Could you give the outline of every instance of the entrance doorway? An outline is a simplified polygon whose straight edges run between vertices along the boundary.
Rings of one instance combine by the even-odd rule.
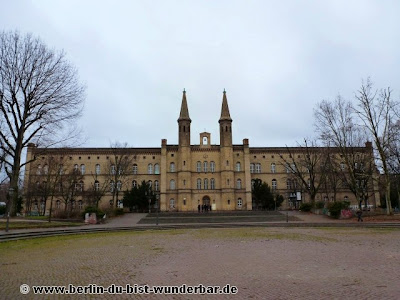
[[[210,205],[210,198],[208,196],[204,196],[202,200],[202,204],[205,205]]]

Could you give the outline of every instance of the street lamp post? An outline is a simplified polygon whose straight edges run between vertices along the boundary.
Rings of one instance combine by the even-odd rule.
[[[149,192],[147,191],[146,190],[145,194],[148,199],[149,213],[150,215],[151,211],[151,197]]]
[[[11,205],[12,201],[11,200],[13,196],[14,190],[11,186],[8,191],[8,197],[9,197],[7,205],[7,215],[6,228],[6,232],[10,231],[9,230],[9,223],[10,213]]]
[[[156,218],[156,224],[158,227],[159,223],[159,194],[156,194],[156,213],[157,211]]]

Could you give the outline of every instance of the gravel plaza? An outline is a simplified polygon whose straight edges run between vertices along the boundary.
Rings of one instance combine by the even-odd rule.
[[[131,298],[148,299],[190,299],[194,298],[237,299],[398,299],[400,294],[400,272],[399,267],[400,229],[352,228],[244,228],[150,230],[146,231],[91,234],[43,238],[0,243],[0,299],[127,299]],[[41,285],[57,285],[66,286],[70,284],[85,286],[91,284],[106,286],[113,284],[122,285],[172,285],[237,286],[238,292],[234,295],[101,295],[48,295],[20,294],[20,287],[24,283],[31,287]]]

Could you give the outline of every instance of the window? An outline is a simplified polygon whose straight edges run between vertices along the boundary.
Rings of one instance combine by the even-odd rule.
[[[208,145],[208,141],[207,137],[203,137],[203,145]]]
[[[37,175],[41,175],[41,172],[42,168],[40,164],[37,166],[37,172],[36,173]]]
[[[175,200],[174,199],[170,199],[169,203],[170,209],[175,209]]]
[[[237,206],[238,208],[242,208],[242,199],[240,198],[238,198],[237,202]]]
[[[81,164],[80,168],[82,176],[83,175],[85,174],[85,165],[83,164]]]
[[[71,203],[71,207],[74,209],[76,205],[76,204],[75,200],[72,200]]]
[[[344,201],[348,201],[348,196],[344,196]]]
[[[152,189],[153,184],[151,180],[150,179],[147,183],[150,189]]]
[[[291,171],[294,173],[297,171],[296,164],[292,163],[291,166]]]
[[[72,171],[77,172],[78,172],[79,167],[78,164],[75,164],[74,166],[74,170]]]
[[[121,191],[122,187],[122,183],[123,182],[119,181],[117,183],[117,190],[120,191]]]
[[[96,180],[94,184],[94,187],[95,191],[99,191],[99,187],[100,187],[99,181]]]
[[[60,207],[61,202],[62,201],[58,200],[56,202],[56,208],[59,209]]]
[[[213,189],[211,190],[215,189],[215,179],[213,178],[211,178],[210,183],[210,189]]]
[[[132,188],[136,188],[137,186],[137,182],[138,181],[134,180],[132,182]]]
[[[59,165],[59,175],[63,175],[64,174],[63,165],[61,165],[63,164]]]
[[[271,173],[276,173],[276,164],[275,163],[271,163]]]
[[[204,179],[204,189],[208,189],[208,179]]]
[[[237,189],[241,189],[242,188],[241,179],[237,179],[236,186]]]
[[[138,168],[137,164],[134,164],[133,167],[133,174],[138,174]]]
[[[111,181],[110,184],[110,192],[113,193],[114,191],[114,185],[115,187],[114,181]]]
[[[204,160],[203,167],[204,172],[207,172],[208,170],[208,163],[209,162],[205,161]]]
[[[158,175],[159,173],[160,175],[160,168],[159,164],[155,164],[154,167],[154,173]]]
[[[254,173],[255,166],[252,162],[250,165],[250,173]]]
[[[255,181],[253,178],[251,181],[251,186],[253,190],[255,182]]]
[[[79,183],[79,191],[84,191],[84,182],[81,180]]]
[[[288,190],[292,189],[292,181],[289,179],[287,179],[287,188]]]
[[[241,164],[242,163],[238,162],[236,164],[236,171],[239,172],[241,171]]]
[[[210,163],[210,170],[212,173],[215,172],[215,163],[216,162],[212,161]]]
[[[175,180],[170,180],[170,190],[175,190]]]
[[[95,169],[95,174],[98,175],[100,174],[100,164],[96,164]]]
[[[278,180],[274,179],[272,181],[272,189],[274,192],[277,188],[277,181]]]
[[[170,172],[175,172],[175,164],[176,163],[172,162],[170,164]]]
[[[201,189],[201,180],[199,177],[197,180],[197,189]]]
[[[159,191],[159,182],[160,181],[156,180],[155,179],[154,186],[155,191]]]
[[[286,167],[286,173],[290,173],[291,171],[290,166],[287,162]]]
[[[153,174],[153,165],[152,164],[148,164],[148,174]]]
[[[262,164],[258,163],[255,165],[256,169],[256,173],[261,173],[261,165]]]
[[[113,175],[117,174],[116,173],[116,168],[114,164],[111,165],[110,173]]]
[[[82,200],[79,200],[78,203],[78,208],[81,210],[83,208],[83,204]]]
[[[45,175],[49,174],[48,173],[48,165],[46,165],[48,164],[44,165],[43,170]]]
[[[196,165],[197,172],[201,172],[201,163],[199,160]]]

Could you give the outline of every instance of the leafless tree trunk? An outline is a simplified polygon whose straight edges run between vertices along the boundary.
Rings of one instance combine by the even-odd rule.
[[[47,147],[67,141],[74,136],[73,131],[65,132],[65,128],[71,128],[70,124],[80,116],[83,107],[84,93],[85,88],[79,83],[77,73],[74,67],[66,60],[64,52],[56,52],[48,48],[41,40],[30,35],[22,36],[17,32],[1,32],[0,37],[0,119],[2,120],[0,134],[0,146],[5,155],[2,159],[7,175],[10,179],[10,183],[15,192],[8,209],[14,212],[13,200],[18,199],[18,184],[21,168],[30,161],[23,162],[21,155],[22,151],[31,142]]]
[[[386,200],[387,214],[391,214],[390,187],[390,168],[389,164],[390,150],[390,146],[395,136],[392,131],[398,118],[398,105],[399,103],[393,100],[391,94],[392,90],[389,88],[378,91],[373,91],[373,85],[369,78],[362,85],[356,95],[357,103],[355,110],[360,118],[364,126],[371,136],[377,160],[385,178],[384,183],[384,188],[386,192]]]

